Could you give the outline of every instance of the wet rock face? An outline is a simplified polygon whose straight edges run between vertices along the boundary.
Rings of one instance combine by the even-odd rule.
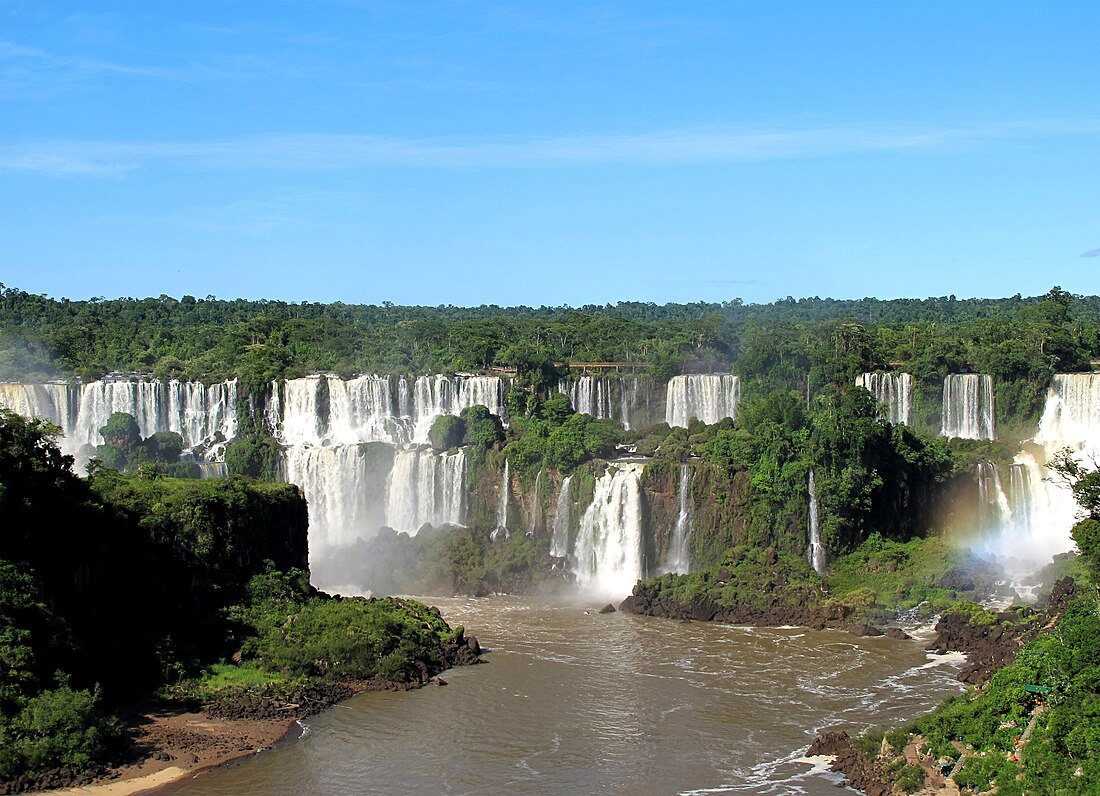
[[[991,624],[972,624],[969,617],[956,613],[948,613],[942,617],[936,627],[937,635],[929,650],[942,654],[952,650],[968,655],[969,663],[959,672],[958,679],[966,684],[977,684],[989,679],[995,671],[1012,662],[1020,648],[1037,634],[1040,629],[1056,619],[1077,592],[1076,583],[1070,578],[1064,578],[1056,583],[1045,608],[1037,614],[1029,608],[1013,607],[996,615],[996,621]]]
[[[870,796],[888,796],[891,792],[891,786],[885,782],[885,778],[873,762],[867,759],[856,747],[846,732],[840,731],[826,731],[816,738],[806,754],[813,755],[826,755],[836,757],[830,768],[845,775],[850,786]]]

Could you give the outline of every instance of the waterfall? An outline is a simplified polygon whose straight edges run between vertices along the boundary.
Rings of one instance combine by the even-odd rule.
[[[1100,452],[1100,373],[1054,375],[1049,389],[1047,400],[1036,441],[1048,447],[1068,447],[1091,456]]]
[[[568,555],[570,542],[570,510],[571,506],[570,489],[572,476],[570,475],[563,480],[555,508],[550,551],[550,556],[561,557]]]
[[[1002,485],[996,465],[988,461],[978,462],[979,512],[979,525],[984,530],[995,529],[1010,521],[1014,514],[1010,506],[1009,500]]]
[[[678,517],[671,536],[669,548],[666,558],[665,571],[684,575],[690,571],[690,543],[694,520],[694,507],[691,494],[691,489],[694,473],[689,465],[684,464],[680,466]]]
[[[856,384],[868,390],[879,404],[885,405],[886,409],[885,420],[894,425],[912,425],[912,413],[913,383],[911,373],[869,372],[857,377]]]
[[[223,462],[201,462],[196,462],[199,469],[199,475],[200,479],[211,479],[227,477],[228,473],[227,465]]]
[[[644,576],[642,552],[642,491],[639,478],[641,464],[625,463],[610,467],[596,483],[593,499],[581,519],[574,551],[576,580],[581,589],[594,593],[611,596],[624,596],[630,593],[638,579]]]
[[[76,413],[79,406],[79,386],[71,387],[66,384],[54,382],[45,384],[0,383],[0,405],[25,417],[46,420],[58,426],[64,431],[75,427]],[[58,441],[62,451],[71,455],[76,452],[67,435]]]
[[[297,446],[288,448],[285,453],[286,480],[301,487],[308,503],[309,515],[309,539],[311,559],[325,555],[333,548],[351,544],[361,537],[366,538],[375,534],[378,528],[386,524],[385,505],[387,476],[393,464],[391,449],[364,445],[326,448]],[[380,462],[374,458],[378,453],[384,454]]]
[[[438,454],[428,448],[416,448],[397,452],[386,485],[385,524],[394,529],[414,535],[425,524],[436,526],[447,524],[462,525],[465,519],[466,462],[464,451]]]
[[[281,427],[279,439],[285,445],[352,445],[367,442],[381,441],[400,446],[427,443],[432,424],[439,416],[459,414],[463,409],[479,404],[487,406],[492,414],[503,414],[503,383],[499,377],[451,377],[440,375],[395,378],[391,376],[366,375],[347,380],[321,375],[284,381],[281,399],[276,398],[269,410],[271,428]],[[278,388],[273,386],[273,396],[279,396]]]
[[[1010,478],[1008,496],[1009,516],[1013,517],[1021,525],[1021,529],[1025,535],[1030,536],[1032,530],[1031,526],[1032,508],[1032,492],[1033,488],[1031,480],[1032,471],[1022,463],[1013,463],[1010,468]]]
[[[631,430],[631,405],[636,401],[638,389],[638,382],[636,377],[629,380],[629,387],[626,379],[620,378],[619,420],[625,430]]]
[[[415,376],[363,375],[348,379],[319,375],[273,383],[264,421],[285,447],[287,480],[302,487],[311,506],[311,554],[327,555],[335,548],[374,536],[382,526],[414,534],[424,525],[464,524],[466,515],[466,460],[463,451],[439,454],[423,447],[435,419],[481,403],[498,416],[503,410],[503,383],[499,377],[431,375]]]
[[[954,374],[945,377],[943,391],[941,436],[952,438],[977,439],[995,439],[993,383],[991,376],[974,374]]]
[[[1079,515],[1079,509],[1068,487],[1052,479],[1044,465],[1060,450],[1068,447],[1087,467],[1100,460],[1100,373],[1054,375],[1048,391],[1045,406],[1034,444],[1016,454],[1010,471],[1009,488],[1000,509],[1002,519],[975,544],[976,551],[997,557],[1012,574],[1028,574],[1049,562],[1052,555],[1074,549],[1071,530]]]
[[[537,473],[534,487],[531,511],[529,524],[528,537],[534,538],[536,534],[537,522],[538,515],[541,504],[539,496],[542,473],[541,468]]]
[[[824,575],[826,571],[826,553],[820,539],[819,513],[814,470],[810,469],[808,480],[809,514],[809,543],[807,554],[809,562],[815,571],[820,575]]]
[[[107,379],[74,386],[56,383],[38,385],[0,384],[0,404],[26,416],[48,420],[61,428],[64,435],[59,441],[62,452],[74,456],[77,471],[94,455],[94,448],[103,442],[99,432],[113,413],[123,412],[133,415],[143,438],[164,431],[180,433],[187,451],[199,454],[196,458],[219,461],[224,455],[224,444],[237,435],[237,385],[235,380],[207,385],[200,382],[170,381],[135,381],[127,379]]]
[[[636,398],[638,387],[636,378],[629,379],[619,376],[593,376],[585,375],[559,380],[557,391],[568,396],[571,404],[576,412],[589,415],[598,419],[615,419],[628,431],[631,427],[631,404]]]
[[[707,424],[713,424],[726,417],[735,418],[740,395],[739,378],[730,374],[709,374],[705,375],[684,375],[674,377],[668,382],[666,404],[666,422],[671,426],[687,427],[690,418],[695,417]]]
[[[500,538],[508,539],[510,535],[508,528],[508,511],[510,480],[510,465],[506,458],[501,487],[497,515],[497,521],[496,526],[491,533],[491,539],[495,541]]]

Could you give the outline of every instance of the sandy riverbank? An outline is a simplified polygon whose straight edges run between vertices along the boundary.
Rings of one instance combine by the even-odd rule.
[[[153,792],[166,785],[193,776],[203,770],[221,765],[272,746],[286,737],[294,735],[297,725],[294,719],[213,719],[201,713],[185,712],[149,712],[136,717],[128,726],[136,748],[147,751],[148,756],[140,762],[120,767],[112,771],[108,778],[89,785],[47,792],[51,794],[68,794],[88,796],[126,796]]]

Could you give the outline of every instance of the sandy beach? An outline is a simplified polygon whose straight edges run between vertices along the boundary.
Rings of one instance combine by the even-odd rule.
[[[89,785],[39,793],[93,796],[132,796],[136,794],[155,792],[166,785],[193,776],[203,770],[218,766],[269,747],[294,734],[297,725],[295,720],[212,719],[201,713],[148,712],[139,716],[127,727],[133,736],[136,747],[146,752],[147,756],[139,762],[117,768],[105,779]]]

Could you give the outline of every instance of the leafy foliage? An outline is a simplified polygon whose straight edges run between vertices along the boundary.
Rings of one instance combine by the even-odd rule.
[[[334,679],[368,679],[376,677],[397,682],[407,682],[442,667],[445,660],[443,646],[455,636],[437,610],[408,599],[332,598],[308,589],[308,577],[303,571],[257,575],[249,584],[249,601],[228,610],[228,615],[245,631],[240,639],[243,656],[264,669],[290,676],[310,676]]]

